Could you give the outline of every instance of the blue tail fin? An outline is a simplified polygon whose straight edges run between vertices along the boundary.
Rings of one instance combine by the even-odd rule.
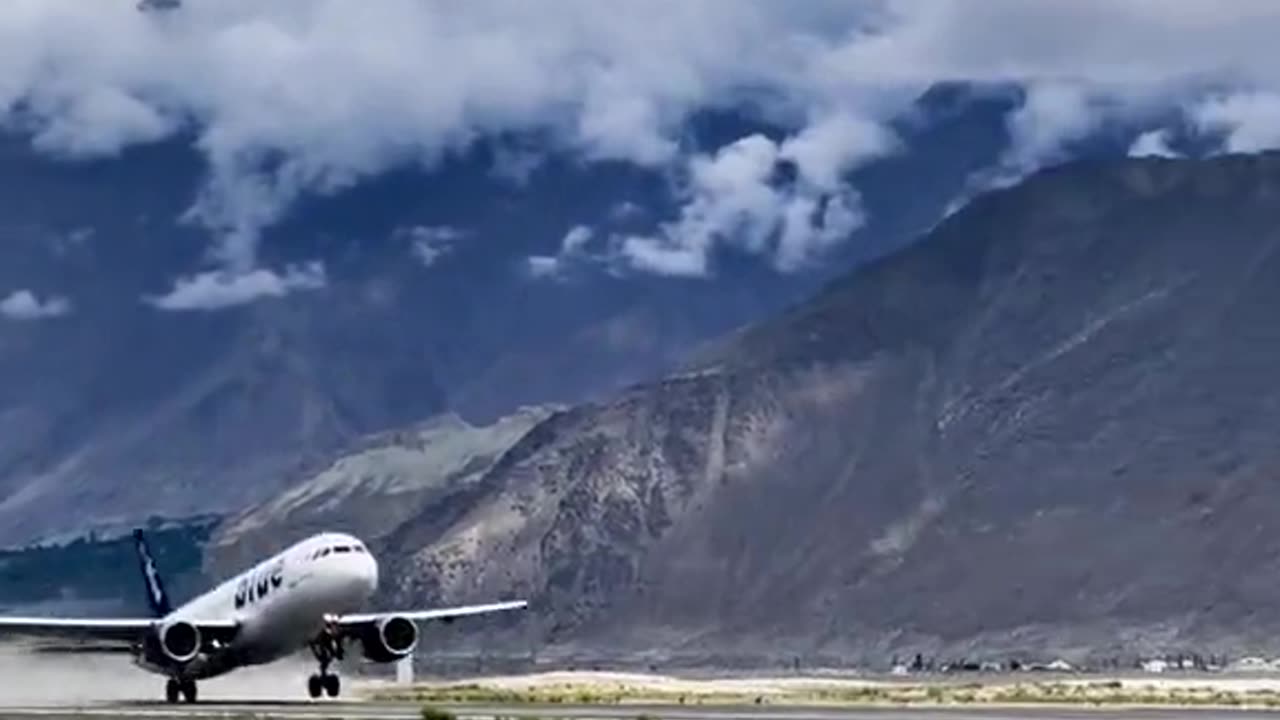
[[[169,614],[172,608],[152,556],[141,529],[135,529],[133,535],[142,573],[147,586],[148,603],[154,615],[158,617],[163,617]]]

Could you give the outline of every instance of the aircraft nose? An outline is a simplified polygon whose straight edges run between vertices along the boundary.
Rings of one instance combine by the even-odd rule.
[[[376,589],[378,581],[378,566],[375,558],[371,555],[367,553],[356,555],[357,560],[354,564],[354,571],[357,580],[364,589],[370,594]]]

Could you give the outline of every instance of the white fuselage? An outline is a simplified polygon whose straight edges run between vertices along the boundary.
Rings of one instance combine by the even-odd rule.
[[[172,611],[163,621],[181,620],[194,621],[234,620],[240,628],[231,644],[200,656],[185,673],[201,679],[223,674],[238,667],[271,662],[303,648],[320,634],[328,617],[354,612],[365,603],[377,587],[378,565],[363,543],[349,534],[323,533],[305,539]],[[139,664],[156,672],[170,672],[139,658]]]

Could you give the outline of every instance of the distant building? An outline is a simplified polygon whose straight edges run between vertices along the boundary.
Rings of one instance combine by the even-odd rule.
[[[1140,667],[1144,672],[1153,673],[1163,673],[1168,670],[1169,663],[1163,659],[1158,658],[1142,661]]]
[[[1271,669],[1272,664],[1263,658],[1255,657],[1245,657],[1232,664],[1232,668],[1238,671],[1262,671]]]

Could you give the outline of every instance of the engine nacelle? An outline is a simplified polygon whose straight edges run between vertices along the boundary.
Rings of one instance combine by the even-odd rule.
[[[199,629],[191,623],[179,619],[160,626],[156,632],[155,643],[163,657],[169,663],[180,665],[185,664],[198,656],[202,646],[202,641]]]
[[[398,616],[388,616],[368,628],[360,636],[364,657],[369,660],[382,663],[395,662],[411,654],[416,647],[418,639],[418,629],[416,623],[410,619]]]

